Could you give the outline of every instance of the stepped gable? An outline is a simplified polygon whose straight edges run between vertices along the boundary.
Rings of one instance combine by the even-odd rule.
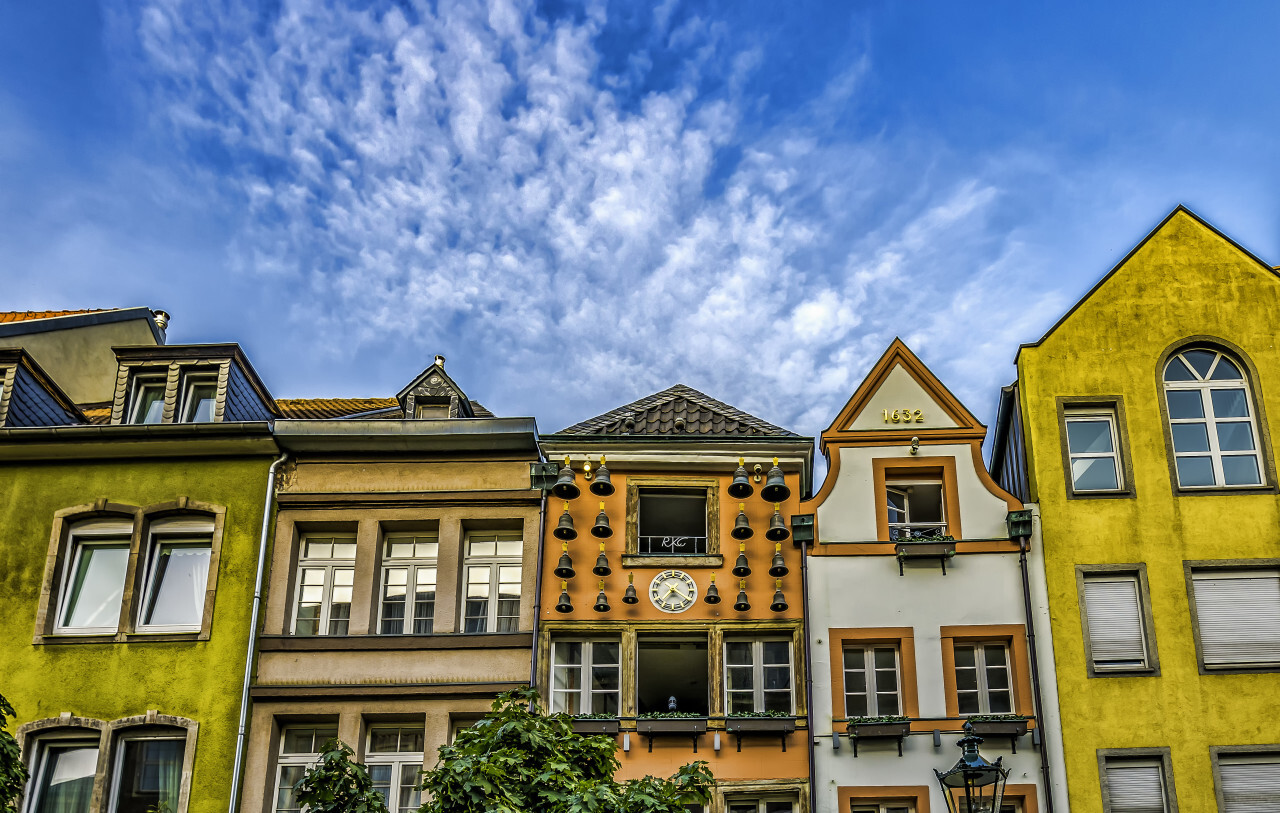
[[[561,430],[558,434],[579,435],[708,436],[739,437],[748,436],[799,438],[796,434],[722,402],[683,384],[677,385]]]

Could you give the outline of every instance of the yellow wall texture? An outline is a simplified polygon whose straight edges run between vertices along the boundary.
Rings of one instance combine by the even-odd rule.
[[[1275,714],[1280,674],[1199,674],[1183,561],[1280,557],[1280,512],[1274,468],[1267,473],[1268,493],[1207,493],[1178,495],[1172,481],[1161,409],[1161,362],[1170,347],[1191,337],[1217,337],[1239,349],[1254,367],[1250,386],[1264,420],[1259,427],[1264,454],[1271,456],[1280,427],[1280,356],[1276,348],[1280,309],[1280,277],[1187,211],[1180,207],[1037,345],[1021,349],[1018,367],[1033,499],[1040,504],[1071,809],[1085,813],[1103,810],[1096,750],[1103,748],[1170,747],[1180,813],[1216,811],[1209,746],[1280,743],[1280,715]],[[1075,564],[1146,562],[1160,676],[1087,678]],[[1096,395],[1123,398],[1135,493],[1131,499],[1068,499],[1056,397]]]

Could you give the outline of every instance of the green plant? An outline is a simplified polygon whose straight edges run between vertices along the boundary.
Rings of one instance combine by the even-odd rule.
[[[1009,713],[1007,714],[981,714],[969,715],[966,719],[970,722],[1018,721],[1023,721],[1029,719],[1026,715],[1014,714]]]
[[[909,722],[909,718],[905,716],[895,715],[884,715],[880,716],[865,716],[848,718],[848,723],[856,725],[894,723]]]
[[[727,716],[731,718],[789,718],[795,715],[785,712],[772,710],[764,711],[738,712],[732,712]]]
[[[28,771],[22,760],[20,750],[14,736],[8,732],[7,727],[10,718],[16,718],[16,712],[4,696],[0,694],[0,813],[15,813],[18,809],[18,799],[29,777]]]
[[[614,713],[586,713],[582,714],[570,715],[572,719],[583,720],[611,720],[618,719],[618,715]]]
[[[352,759],[353,750],[340,740],[332,739],[323,744],[319,762],[308,769],[295,786],[295,793],[298,804],[312,813],[389,813],[383,795],[375,790],[366,766]]]
[[[707,715],[695,712],[667,711],[669,712],[650,712],[639,715],[637,719],[671,719],[694,718],[705,718]]]

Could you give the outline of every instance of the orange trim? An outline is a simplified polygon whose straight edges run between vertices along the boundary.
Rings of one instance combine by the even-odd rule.
[[[913,457],[904,458],[872,459],[874,493],[878,496],[885,493],[886,483],[898,479],[909,479],[919,477],[936,477],[941,480],[948,534],[958,539],[962,538],[955,457]],[[877,538],[884,543],[890,540],[887,512],[887,500],[878,497],[876,504]]]
[[[1008,801],[1014,801],[1021,804],[1022,813],[1038,813],[1037,787],[1033,784],[1006,785],[1003,800]],[[952,790],[952,796],[957,810],[961,809],[960,803],[962,798],[959,790]]]
[[[929,801],[930,791],[929,786],[871,786],[845,787],[837,787],[838,801],[837,813],[850,813],[855,802],[860,803],[904,801],[911,803],[915,813],[930,813]]]
[[[832,674],[832,709],[841,711],[838,717],[844,717],[845,699],[843,676],[843,650],[846,645],[896,644],[899,648],[901,669],[900,682],[904,716],[914,718],[919,717],[916,662],[914,648],[914,631],[912,627],[888,627],[884,628],[829,628],[830,663]]]
[[[858,556],[895,555],[895,545],[891,542],[851,542],[849,543],[827,543],[816,546],[809,552],[808,556]],[[985,541],[957,541],[956,546],[956,555],[985,554],[1002,554],[1017,553],[1019,549],[1017,543],[1011,540],[989,540]]]
[[[1029,715],[1033,712],[1032,694],[1029,662],[1026,644],[1026,629],[1024,625],[1010,624],[1006,625],[968,625],[940,627],[943,669],[944,697],[947,717],[959,717],[957,690],[955,676],[954,644],[958,641],[964,643],[991,641],[999,641],[1007,644],[1011,655],[1011,664],[1015,713]]]

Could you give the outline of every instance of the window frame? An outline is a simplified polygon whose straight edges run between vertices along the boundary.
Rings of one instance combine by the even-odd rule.
[[[189,781],[184,781],[182,775],[188,773],[188,758],[186,746],[186,737],[175,732],[151,730],[133,732],[126,730],[116,736],[111,757],[111,770],[108,789],[108,813],[117,813],[124,782],[124,762],[127,743],[143,741],[162,741],[179,742],[183,744],[182,762],[179,767],[180,782],[178,792],[180,801],[176,813],[185,807],[181,801],[184,783],[189,785]]]
[[[130,372],[127,406],[123,423],[136,426],[157,425],[166,423],[165,416],[168,397],[168,368],[141,368]],[[160,392],[161,415],[159,421],[145,422],[138,420],[142,404],[141,396],[144,390],[149,388],[158,388]]]
[[[1183,562],[1189,608],[1198,669],[1201,675],[1269,673],[1280,672],[1280,662],[1233,665],[1207,666],[1205,660],[1199,613],[1195,592],[1194,578],[1197,573],[1204,575],[1217,571],[1222,574],[1255,571],[1262,575],[1275,575],[1280,569],[1280,558],[1261,559],[1211,560],[1191,560]]]
[[[1007,640],[972,640],[953,643],[953,654],[956,647],[973,647],[975,656],[975,664],[974,668],[977,685],[976,690],[979,707],[977,711],[967,713],[960,711],[959,716],[963,717],[994,714],[1017,714],[1018,706],[1014,688],[1014,668],[1012,662],[1012,648]],[[1004,652],[1004,666],[1008,679],[1008,690],[992,689],[987,684],[988,672],[993,666],[987,662],[986,650],[998,647]],[[1009,695],[1010,710],[1006,711],[994,711],[990,709],[992,691],[1007,691]],[[959,703],[958,674],[957,675],[955,692],[957,696],[957,707]],[[953,655],[952,671],[954,675],[958,668],[955,664]]]
[[[958,491],[956,457],[918,457],[878,458],[872,460],[873,493],[875,498],[877,541],[892,544],[888,515],[887,500],[883,498],[888,486],[900,483],[921,482],[940,483],[942,488],[943,516],[948,535],[957,540],[963,539]]]
[[[47,769],[46,761],[50,747],[74,748],[91,746],[95,751],[93,776],[90,791],[91,797],[98,788],[103,771],[104,746],[102,732],[103,722],[92,721],[98,725],[94,728],[75,726],[44,730],[20,731],[18,739],[22,752],[29,755],[28,761],[29,778],[22,795],[19,810],[23,813],[34,813],[41,800],[39,795],[41,779]]]
[[[846,711],[843,652],[845,648],[881,645],[896,646],[898,651],[899,689],[902,715],[912,719],[920,718],[914,631],[913,627],[891,627],[869,628],[832,628],[828,629],[829,662],[831,670],[832,706],[833,721],[848,719],[842,715]]]
[[[1160,767],[1165,806],[1165,813],[1177,813],[1178,807],[1171,757],[1170,747],[1146,747],[1144,748],[1129,748],[1097,749],[1096,754],[1099,783],[1103,813],[1112,813],[1109,783],[1107,772],[1107,762],[1155,763]]]
[[[842,813],[850,813],[856,808],[867,808],[876,806],[879,811],[883,811],[885,807],[906,807],[910,813],[927,813],[930,809],[930,801],[936,790],[936,784],[932,788],[928,786],[881,786],[865,785],[837,787],[837,812]]]
[[[321,730],[327,731],[332,729],[334,738],[340,737],[340,725],[337,719],[330,721],[315,720],[308,722],[277,722],[278,729],[273,755],[274,760],[272,790],[268,802],[268,813],[279,813],[283,810],[287,811],[302,810],[302,808],[283,808],[279,807],[281,785],[284,769],[291,767],[300,767],[304,769],[316,764],[323,752],[321,748],[329,738],[317,741],[315,732]],[[312,733],[312,748],[317,750],[306,752],[297,752],[286,754],[284,750],[288,733],[292,729],[310,729]]]
[[[438,532],[388,532],[382,535],[378,571],[375,620],[376,634],[394,636],[427,635],[435,634],[435,618],[440,596],[440,541]],[[389,570],[407,568],[402,629],[400,633],[384,631],[384,623],[395,620],[386,618],[387,595]],[[418,600],[416,596],[417,576],[420,569],[429,569],[435,572],[431,602],[432,610],[430,618],[431,629],[424,633],[416,632]],[[413,539],[413,544],[435,544],[437,554],[433,557],[414,555],[410,557],[392,557],[390,546],[398,539]]]
[[[895,478],[887,480],[881,493],[885,502],[886,521],[889,531],[890,542],[910,541],[925,530],[937,529],[936,535],[947,536],[949,527],[948,521],[947,484],[940,478],[931,478],[927,477],[910,479]],[[911,505],[912,495],[908,489],[917,486],[935,486],[939,489],[940,520],[936,522],[928,521],[913,521],[911,514]],[[889,516],[888,495],[894,491],[902,495],[906,522],[893,522]],[[898,535],[904,530],[909,532],[904,536]]]
[[[1063,478],[1067,499],[1130,499],[1136,497],[1136,488],[1127,427],[1128,423],[1124,400],[1121,395],[1100,395],[1096,396],[1059,396],[1055,398],[1063,466]],[[1113,452],[1119,484],[1119,488],[1106,490],[1077,490],[1074,485],[1067,428],[1070,420],[1105,417],[1110,421],[1114,448]]]
[[[1077,596],[1081,620],[1086,670],[1088,678],[1136,676],[1147,676],[1158,677],[1161,673],[1155,627],[1153,621],[1150,591],[1145,563],[1130,564],[1100,564],[1076,565]],[[1085,583],[1091,578],[1113,579],[1132,578],[1136,584],[1146,655],[1146,665],[1142,667],[1097,667],[1093,657],[1088,612],[1085,594]]]
[[[1238,760],[1280,765],[1280,744],[1209,746],[1211,767],[1217,810],[1222,811],[1226,809],[1221,771],[1223,757],[1227,757],[1228,763]],[[1262,759],[1269,756],[1272,759]]]
[[[846,643],[842,646],[840,667],[844,684],[842,695],[843,702],[841,706],[844,719],[856,719],[860,717],[904,716],[902,655],[900,647],[895,643],[870,643],[854,644]],[[880,691],[878,682],[875,678],[877,671],[874,660],[876,649],[892,649],[894,656],[894,670],[898,710],[892,713],[879,710],[879,695],[885,693]],[[863,673],[870,678],[866,681],[864,693],[866,697],[867,715],[849,715],[848,699],[853,693],[849,691],[847,676],[849,670],[845,662],[845,655],[855,651],[859,652],[863,660]]]
[[[219,422],[219,406],[218,387],[220,372],[218,368],[194,367],[183,371],[179,383],[178,396],[174,412],[174,422],[187,424]],[[192,412],[199,402],[193,403],[194,390],[198,387],[212,387],[213,391],[210,416],[208,421],[194,421]]]
[[[50,634],[58,636],[87,636],[116,635],[122,630],[127,613],[129,570],[128,559],[133,553],[137,520],[131,517],[127,520],[116,515],[99,517],[84,517],[68,523],[66,530],[66,560],[60,576],[54,615]],[[65,623],[70,607],[71,587],[80,566],[84,549],[90,547],[123,547],[126,557],[125,572],[121,574],[121,593],[116,622],[110,626],[70,626]],[[94,531],[93,524],[108,528],[114,525],[117,529]]]
[[[723,484],[718,478],[702,477],[644,477],[628,476],[626,480],[626,505],[625,546],[622,561],[623,567],[657,568],[674,567],[690,568],[703,567],[721,567],[724,562],[721,543],[720,494]],[[640,492],[645,489],[706,489],[706,552],[702,554],[651,555],[639,553],[639,506]]]
[[[300,638],[339,638],[351,635],[351,608],[354,604],[355,575],[358,553],[358,537],[356,533],[317,530],[304,532],[299,535],[298,556],[292,579],[293,588],[291,622],[289,635]],[[316,633],[298,633],[298,626],[302,606],[304,573],[307,569],[324,571],[323,581],[321,585],[320,616],[316,619],[317,629]],[[333,602],[334,576],[338,570],[349,570],[352,575],[352,597],[348,604],[347,631],[343,633],[333,633],[329,631],[334,620],[331,616]],[[353,547],[351,558],[306,558],[307,546],[312,539],[329,539],[331,544],[337,544],[339,539]]]
[[[155,517],[145,523],[146,544],[142,548],[141,554],[143,569],[138,595],[135,632],[142,634],[199,632],[210,624],[212,609],[212,587],[217,560],[214,543],[217,527],[217,517],[198,514]],[[160,549],[166,544],[166,538],[183,538],[184,542],[198,536],[202,541],[207,540],[209,554],[203,601],[200,602],[200,619],[193,624],[172,625],[144,623],[145,615],[153,606],[156,597],[153,593],[160,585],[153,584],[158,566]],[[204,546],[201,544],[182,544],[181,547],[194,548]],[[201,528],[183,529],[183,525],[188,523],[193,526],[199,524]]]
[[[753,689],[753,713],[760,713],[764,711],[764,669],[766,665],[763,660],[765,643],[784,643],[787,647],[787,664],[789,679],[788,697],[789,715],[796,716],[796,673],[794,643],[791,636],[755,636],[727,635],[721,640],[721,697],[722,713],[728,717],[731,713],[730,709],[729,668],[743,668],[743,664],[731,666],[728,662],[728,645],[735,643],[751,643]],[[771,693],[782,693],[777,690],[770,690]]]
[[[400,813],[399,805],[391,803],[393,798],[398,800],[398,791],[403,789],[401,782],[401,769],[407,765],[415,765],[420,774],[414,779],[416,784],[425,765],[425,726],[416,724],[374,723],[367,726],[363,762],[369,769],[379,765],[392,765],[392,780],[390,786],[391,795],[386,799],[388,809],[395,813]],[[420,732],[423,738],[423,750],[415,751],[397,750],[393,752],[373,752],[372,747],[373,736],[376,731],[396,729],[398,733],[398,739],[402,740],[406,729],[414,730]],[[420,793],[419,802],[411,808],[415,811],[421,803]],[[370,769],[370,779],[373,775]]]
[[[548,707],[554,713],[558,713],[555,707],[557,694],[576,694],[579,712],[560,711],[577,716],[594,713],[592,700],[595,695],[617,694],[617,716],[622,716],[624,662],[626,658],[622,638],[600,635],[581,637],[568,635],[552,637],[549,659]],[[597,643],[616,643],[618,648],[617,681],[618,688],[612,692],[605,690],[597,691],[590,687],[590,672],[595,666],[593,645]],[[575,667],[580,670],[582,678],[578,689],[557,690],[555,684],[556,669],[558,665],[566,667]],[[557,658],[560,644],[579,643],[582,647],[583,656],[581,664],[559,664]]]
[[[994,643],[1003,643],[1008,650],[1013,708],[1010,713],[1031,718],[1034,712],[1031,683],[1026,628],[1020,624],[1001,625],[966,625],[944,626],[939,628],[943,668],[944,699],[947,717],[960,719],[969,715],[960,715],[956,678],[954,648],[957,644],[964,645]]]
[[[511,634],[520,632],[527,604],[525,577],[524,555],[527,541],[523,527],[519,530],[469,530],[464,532],[462,540],[462,554],[459,573],[458,619],[460,632],[464,634]],[[483,630],[467,630],[467,611],[469,578],[472,567],[486,567],[490,569]],[[520,592],[517,610],[514,620],[514,629],[498,631],[498,619],[513,616],[500,616],[498,612],[500,600],[501,568],[513,566],[520,569]],[[496,553],[491,556],[482,555],[472,556],[470,548],[475,536],[494,536],[511,535],[518,536],[521,547],[520,554],[502,555]],[[512,542],[516,539],[495,539],[494,542]]]
[[[730,813],[732,806],[739,806],[750,804],[754,806],[754,813],[766,813],[768,803],[784,802],[789,803],[791,807],[790,813],[801,813],[799,794],[793,793],[778,793],[739,791],[732,791],[724,795],[722,808],[726,813]]]

